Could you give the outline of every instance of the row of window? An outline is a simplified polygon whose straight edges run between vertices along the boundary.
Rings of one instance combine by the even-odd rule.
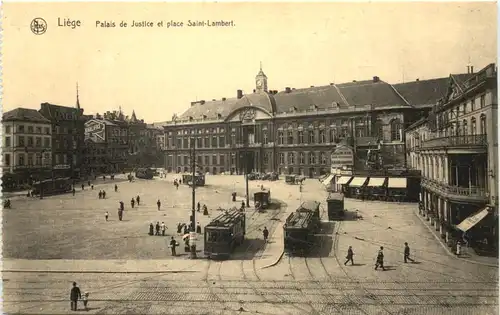
[[[298,162],[296,158],[297,156],[294,152],[288,152],[287,154],[283,153],[279,153],[279,162],[282,166],[284,164],[290,165],[299,164],[306,164],[306,155],[308,158],[308,164],[314,164],[318,163],[318,157],[319,159],[319,164],[326,165],[328,161],[328,156],[326,152],[319,152],[319,154],[316,152],[310,152],[306,154],[306,152],[299,152],[298,155]]]
[[[17,153],[15,156],[17,159],[15,166],[37,166],[46,165],[51,165],[51,153],[43,153],[43,157],[41,153],[34,154],[32,153],[24,154],[26,153]],[[7,153],[4,156],[3,165],[9,167],[12,163],[11,154]]]
[[[342,127],[338,129],[333,128],[328,131],[324,129],[300,130],[290,130],[284,131],[280,129],[277,133],[277,141],[278,145],[293,144],[313,144],[336,143],[339,138],[349,136],[351,132],[348,127]],[[225,136],[207,136],[205,137],[196,137],[196,146],[199,148],[222,148],[226,146]],[[269,135],[267,130],[263,130],[256,134],[251,131],[247,134],[249,144],[257,143],[268,144],[270,140]],[[402,137],[402,125],[398,119],[394,119],[391,123],[390,141],[401,141]],[[186,137],[178,137],[176,140],[176,148],[181,149],[186,149],[191,147],[191,136]],[[355,137],[362,137],[369,136],[369,131],[366,126],[355,127],[354,134]],[[383,125],[379,120],[375,125],[374,134],[384,140]],[[236,133],[232,133],[229,139],[228,145],[236,145],[239,138]],[[168,137],[166,147],[171,147],[174,145],[172,137]]]
[[[42,143],[44,148],[49,148],[51,145],[51,138],[49,137],[44,137],[43,140],[43,144],[42,141],[42,137],[22,136],[16,136],[17,138],[17,144],[13,143],[12,144],[12,139],[10,136],[6,136],[4,141],[5,147],[10,147],[14,145],[16,146],[25,147],[42,147]]]
[[[31,133],[42,134],[42,130],[44,134],[50,134],[50,127],[45,127],[28,125],[27,127],[24,125],[16,125],[17,129],[16,132],[19,133]],[[6,125],[5,128],[5,134],[11,134],[12,132],[12,126]]]

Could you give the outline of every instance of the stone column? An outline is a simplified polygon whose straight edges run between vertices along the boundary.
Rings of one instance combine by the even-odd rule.
[[[446,155],[443,157],[444,165],[444,182],[447,186],[448,185],[450,181],[449,180],[449,172],[448,157]]]

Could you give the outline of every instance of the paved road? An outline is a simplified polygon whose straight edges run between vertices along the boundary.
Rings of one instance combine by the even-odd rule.
[[[4,311],[31,314],[70,314],[67,298],[72,281],[78,281],[83,291],[90,291],[90,314],[237,314],[242,310],[249,314],[457,314],[498,314],[498,269],[469,263],[449,256],[414,214],[415,205],[366,202],[347,200],[346,207],[351,210],[358,209],[364,220],[345,221],[335,226],[336,233],[324,235],[326,242],[316,248],[317,257],[285,257],[274,267],[263,269],[259,267],[259,259],[193,262],[186,260],[186,265],[199,264],[195,273],[120,274],[64,273],[4,273]],[[281,183],[269,183],[273,196],[283,198],[289,207],[283,213],[295,208],[301,199],[297,186],[286,186]],[[322,199],[326,194],[316,181],[306,181],[302,199]],[[388,271],[373,271],[373,262],[379,246],[384,246]],[[416,264],[405,264],[401,261],[404,241],[409,242]],[[348,245],[354,248],[356,266],[343,266],[343,260]],[[233,185],[237,188],[244,186],[229,176],[219,180],[211,187]],[[253,182],[251,187],[256,188],[261,183]],[[272,248],[278,244],[268,244]]]

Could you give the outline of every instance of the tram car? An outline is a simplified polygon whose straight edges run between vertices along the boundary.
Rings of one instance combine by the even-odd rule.
[[[327,199],[328,211],[328,220],[331,221],[338,220],[342,220],[344,216],[344,198],[343,194],[339,193],[331,192],[328,197]]]
[[[201,174],[202,173],[197,173],[195,176],[195,185],[198,186],[204,186],[205,184],[205,175]],[[186,184],[190,186],[192,185],[192,174],[185,174],[183,175],[182,176],[182,183]]]
[[[254,204],[256,209],[266,209],[268,208],[270,203],[271,203],[271,197],[270,190],[268,189],[262,189],[259,191],[254,193]]]
[[[228,259],[235,248],[243,243],[245,238],[246,224],[246,219],[245,214],[237,209],[232,209],[225,211],[211,221],[204,229],[204,254],[209,258],[221,258]]]
[[[298,255],[300,256],[307,255],[313,247],[315,243],[315,235],[318,231],[320,226],[320,218],[319,211],[320,203],[315,201],[306,201],[294,212],[287,217],[284,227],[284,250],[290,255]]]
[[[148,168],[137,168],[135,172],[135,177],[141,179],[153,179],[154,175],[154,171],[152,169]]]
[[[32,191],[32,195],[38,195],[42,194],[42,196],[61,194],[67,193],[72,191],[72,180],[68,177],[63,178],[49,179],[46,180],[34,182],[32,186],[33,186]]]

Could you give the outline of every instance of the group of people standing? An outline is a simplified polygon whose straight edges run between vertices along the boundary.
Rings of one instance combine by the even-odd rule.
[[[385,247],[381,246],[378,252],[376,257],[375,270],[378,270],[379,266],[384,271],[386,270],[384,266],[384,251],[383,253],[384,248]],[[407,242],[404,243],[404,247],[403,258],[405,264],[409,261],[414,262],[416,261],[410,257],[410,248]],[[354,254],[352,247],[353,246],[349,246],[347,253],[346,260],[344,264],[345,266],[349,262],[351,262],[351,265],[355,265],[354,264],[353,258]]]

